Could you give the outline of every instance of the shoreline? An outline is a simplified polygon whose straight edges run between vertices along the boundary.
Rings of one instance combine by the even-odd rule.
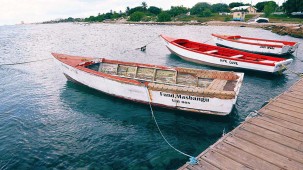
[[[118,21],[107,21],[105,22],[101,22],[99,23],[118,24],[126,24],[147,25],[174,25],[179,26],[190,25],[211,26],[231,26],[242,27],[259,28],[271,31],[272,32],[281,35],[288,35],[297,38],[303,38],[303,26],[302,24],[288,23],[255,23],[241,22],[233,21],[225,22],[219,21],[199,22],[182,22],[178,21],[174,22],[138,22]]]

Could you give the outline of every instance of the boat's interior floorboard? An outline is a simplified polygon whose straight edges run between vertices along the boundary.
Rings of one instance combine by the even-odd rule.
[[[159,84],[166,84],[178,86],[191,87],[196,87],[196,88],[212,90],[217,91],[233,91],[237,83],[236,78],[238,77],[233,75],[235,77],[233,78],[230,77],[226,79],[222,78],[224,75],[219,76],[216,74],[225,74],[223,73],[219,73],[211,71],[206,71],[198,73],[197,71],[189,69],[184,69],[183,71],[169,70],[162,69],[150,67],[141,67],[129,65],[117,64],[107,63],[101,62],[103,63],[97,63],[87,66],[87,68],[100,72],[108,74],[131,79],[135,79],[144,82],[151,82]],[[217,75],[220,78],[216,78]]]

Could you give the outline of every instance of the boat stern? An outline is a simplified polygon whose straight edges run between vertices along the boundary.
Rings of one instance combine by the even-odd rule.
[[[275,65],[273,73],[277,73],[275,72],[281,73],[288,69],[288,66],[292,63],[293,59],[286,59],[288,60],[279,61],[281,62],[276,62]]]
[[[297,50],[300,44],[298,41],[296,44],[290,47],[288,53],[292,54],[293,53]]]

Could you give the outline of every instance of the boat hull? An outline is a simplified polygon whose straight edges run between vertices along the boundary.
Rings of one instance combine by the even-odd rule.
[[[264,65],[246,62],[231,59],[227,59],[213,56],[188,50],[180,47],[167,41],[168,40],[163,39],[166,46],[171,52],[177,55],[181,58],[185,60],[200,64],[201,64],[218,67],[222,68],[237,69],[242,69],[258,71],[266,72],[271,73],[281,72],[285,70],[285,67],[292,63],[292,59],[285,60],[275,64],[276,65]]]
[[[228,41],[228,40],[217,37],[214,36],[214,41],[216,44],[216,45],[230,48],[244,51],[256,53],[261,54],[276,55],[281,56],[291,54],[295,52],[298,48],[299,44],[298,43],[293,46],[284,45],[280,47],[276,46],[275,47],[271,46],[261,45],[254,44],[250,44],[242,43],[234,41]]]
[[[180,93],[176,93],[168,92],[164,90],[156,90],[148,89],[145,84],[134,84],[122,82],[115,80],[109,79],[105,77],[95,75],[85,71],[76,68],[66,64],[62,62],[55,58],[55,63],[59,66],[64,75],[70,80],[84,85],[110,95],[140,103],[148,104],[150,101],[152,105],[168,108],[208,114],[221,115],[226,115],[231,112],[233,107],[236,102],[237,97],[230,99],[223,99],[208,97],[204,97],[192,96]],[[239,74],[240,80],[236,88],[236,94],[238,94],[243,78],[243,74]]]

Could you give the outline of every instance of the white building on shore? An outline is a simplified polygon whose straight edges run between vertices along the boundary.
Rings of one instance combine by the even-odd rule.
[[[245,11],[246,11],[247,14],[254,14],[258,11],[257,10],[255,7],[249,6],[238,6],[240,7],[235,7],[231,9],[232,12]]]

